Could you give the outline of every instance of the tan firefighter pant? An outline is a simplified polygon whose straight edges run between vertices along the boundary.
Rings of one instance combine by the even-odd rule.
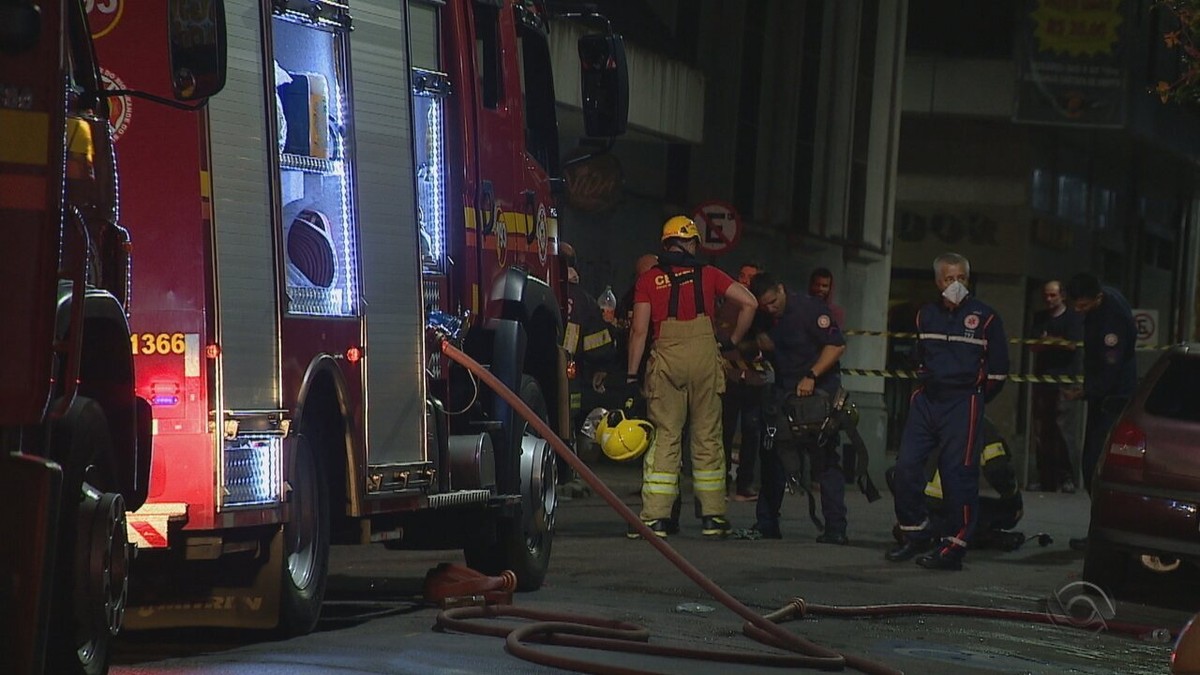
[[[646,520],[669,518],[673,504],[679,495],[679,476],[681,465],[681,441],[684,424],[688,424],[693,473],[693,490],[700,504],[701,515],[725,515],[726,468],[722,443],[721,395],[725,389],[725,380],[710,318],[702,316],[692,320],[682,321],[668,319],[662,323],[647,365],[645,380],[648,416],[656,431],[655,441],[644,458],[641,519]]]

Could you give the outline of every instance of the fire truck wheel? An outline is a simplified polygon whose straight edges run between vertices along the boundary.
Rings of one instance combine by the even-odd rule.
[[[497,524],[497,540],[494,545],[469,545],[463,549],[469,566],[487,574],[497,574],[504,570],[510,570],[516,574],[518,591],[533,591],[541,587],[548,569],[554,532],[557,501],[555,455],[553,449],[526,424],[521,456],[512,460],[519,462],[522,502],[521,514],[511,517],[502,517]],[[548,420],[548,408],[538,383],[530,376],[524,374],[518,395],[544,421]]]
[[[111,463],[113,448],[108,422],[102,407],[91,399],[78,396],[57,432],[59,439],[53,446],[52,455],[63,467],[63,478],[47,660],[45,672],[70,675],[100,675],[107,672],[112,641],[120,626],[126,602],[128,585],[129,551],[125,525],[125,507],[121,495],[104,491],[113,485]]]
[[[320,436],[311,432],[298,435],[292,455],[292,468],[289,474],[292,489],[289,496],[290,506],[290,518],[283,528],[283,550],[279,634],[286,637],[308,634],[316,627],[326,586],[330,543],[329,499],[328,485],[321,479],[323,458],[317,449],[325,447],[320,443]]]

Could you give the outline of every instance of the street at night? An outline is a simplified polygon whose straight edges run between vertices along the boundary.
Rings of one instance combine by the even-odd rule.
[[[1191,614],[1183,609],[1200,594],[1170,578],[1137,579],[1109,614],[1102,596],[1086,607],[1073,595],[1072,584],[1078,586],[1083,554],[1069,549],[1066,541],[1086,528],[1088,500],[1084,494],[1026,494],[1026,516],[1017,528],[1031,539],[1017,552],[972,551],[961,572],[941,572],[884,560],[893,520],[890,493],[871,505],[850,486],[850,546],[817,545],[803,496],[785,498],[783,541],[701,540],[695,520],[684,518],[681,533],[666,540],[717,583],[756,612],[770,613],[797,596],[815,604],[943,603],[1028,611],[1055,617],[1059,625],[958,616],[903,616],[880,619],[816,618],[788,622],[782,625],[824,647],[865,657],[908,673],[1164,673],[1171,646],[1152,635],[1129,637],[1104,628],[1106,623],[1179,629]],[[499,638],[434,631],[437,609],[421,604],[420,592],[425,571],[440,562],[461,562],[460,554],[391,552],[378,547],[334,548],[334,566],[322,619],[315,634],[282,642],[243,642],[244,637],[196,630],[167,634],[129,634],[122,639],[112,672],[118,675],[249,675],[339,673],[532,673],[557,672],[510,656]],[[551,569],[542,591],[514,596],[516,606],[633,622],[649,629],[652,643],[761,653],[774,651],[742,635],[740,618],[708,597],[645,542],[625,539],[625,525],[599,496],[562,501]],[[677,660],[555,647],[542,648],[599,662],[660,672],[693,673],[770,672],[766,668]],[[600,474],[626,503],[636,507],[637,465],[600,462]],[[734,528],[752,523],[754,503],[729,503]],[[1040,547],[1033,536],[1045,532],[1054,540]]]
[[[0,496],[0,675],[261,675],[596,672],[740,675],[785,670],[905,674],[1039,673],[1200,675],[1200,58],[1200,0],[108,0],[0,0]]]

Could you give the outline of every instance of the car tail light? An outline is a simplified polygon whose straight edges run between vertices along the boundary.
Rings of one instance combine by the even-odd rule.
[[[1105,460],[1106,467],[1129,469],[1143,469],[1146,447],[1146,439],[1144,431],[1131,421],[1123,420],[1116,425],[1111,433]]]

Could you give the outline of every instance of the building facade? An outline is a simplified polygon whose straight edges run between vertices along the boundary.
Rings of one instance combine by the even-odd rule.
[[[869,334],[907,328],[918,304],[935,298],[931,262],[940,252],[957,251],[971,258],[975,293],[1002,313],[1011,338],[1024,337],[1044,281],[1090,270],[1123,291],[1136,308],[1149,345],[1195,338],[1198,329],[1196,161],[1200,156],[1200,119],[1188,106],[1164,105],[1152,91],[1156,81],[1173,79],[1178,61],[1161,39],[1170,22],[1152,11],[1152,0],[1014,0],[968,4],[949,0],[660,0],[600,3],[631,41],[631,133],[572,183],[572,205],[564,216],[566,237],[579,249],[584,283],[597,292],[610,283],[619,292],[631,283],[633,259],[657,248],[658,225],[671,214],[699,212],[710,201],[735,208],[742,224],[736,242],[710,260],[728,271],[754,260],[800,291],[813,267],[828,267],[835,275],[835,300],[845,308],[850,347],[842,366],[869,373],[845,378],[863,414],[875,472],[890,464],[906,409],[908,381],[880,376],[904,367],[911,341]],[[1024,383],[1012,383],[988,412],[1020,454],[1025,446],[1027,397]],[[1030,368],[1025,344],[1013,343],[1010,352],[1016,373]],[[593,147],[564,127],[564,149]]]

